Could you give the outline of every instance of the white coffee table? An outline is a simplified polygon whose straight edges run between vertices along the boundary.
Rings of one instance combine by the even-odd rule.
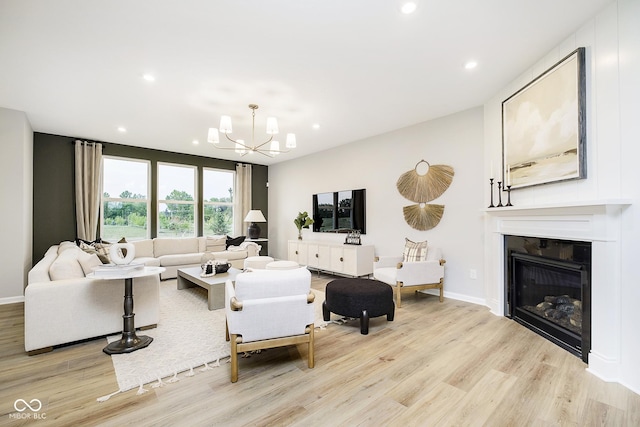
[[[225,273],[219,273],[213,276],[207,277],[200,277],[202,270],[200,267],[192,267],[177,270],[177,289],[184,289],[196,286],[202,287],[208,291],[208,310],[214,310],[224,308],[225,304],[224,298],[225,292],[225,282],[230,278],[234,283],[236,276],[243,271],[232,267]]]

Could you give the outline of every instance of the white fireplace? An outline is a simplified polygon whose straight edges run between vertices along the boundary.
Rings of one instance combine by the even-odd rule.
[[[486,209],[485,234],[485,287],[486,303],[495,315],[505,316],[505,280],[504,235],[510,235],[592,242],[591,296],[592,303],[591,338],[591,349],[588,356],[588,371],[607,381],[615,381],[619,380],[620,352],[620,287],[621,283],[620,266],[620,213],[631,201],[616,199],[521,207],[495,208]]]

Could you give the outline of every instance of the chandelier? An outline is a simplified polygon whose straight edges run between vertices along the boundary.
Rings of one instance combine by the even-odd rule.
[[[266,133],[270,136],[265,142],[255,144],[255,110],[259,108],[257,104],[249,104],[249,107],[252,111],[252,128],[251,143],[246,143],[241,139],[233,139],[228,136],[232,133],[232,128],[231,117],[226,115],[221,116],[219,128],[209,128],[207,141],[219,149],[233,150],[242,156],[256,152],[272,158],[281,153],[287,153],[292,148],[296,148],[296,138],[294,133],[287,133],[285,146],[288,150],[281,150],[279,141],[273,140],[274,136],[279,133],[277,121],[275,117],[267,117]],[[219,132],[223,133],[228,141],[233,143],[234,147],[226,147],[220,146]]]

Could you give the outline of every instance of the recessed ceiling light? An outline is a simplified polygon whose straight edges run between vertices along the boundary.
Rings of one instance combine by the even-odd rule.
[[[143,75],[143,79],[149,82],[153,82],[155,81],[155,77],[152,75],[148,73]]]
[[[200,142],[196,139],[195,139],[191,142],[195,145],[198,145],[199,143]]]
[[[464,65],[465,69],[470,70],[476,68],[478,64],[476,63],[478,62],[471,60],[473,61],[469,61]]]
[[[416,11],[417,6],[416,2],[410,1],[406,1],[401,4],[401,5],[400,9],[403,14],[410,14]]]
[[[321,126],[317,123],[316,123],[312,125],[312,128],[315,129],[319,129],[320,127]]]
[[[125,127],[121,126],[120,125],[117,129],[118,131],[122,133],[126,133],[127,131],[127,129]]]

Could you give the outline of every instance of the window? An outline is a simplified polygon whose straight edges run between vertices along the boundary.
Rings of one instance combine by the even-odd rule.
[[[203,173],[203,235],[228,235],[233,234],[233,205],[235,173],[231,171],[208,169],[204,168]]]
[[[158,237],[195,237],[195,204],[196,184],[196,167],[188,166],[158,163]]]
[[[144,239],[149,237],[147,214],[149,209],[149,162],[145,161],[103,156],[103,187],[101,231],[101,237],[107,241],[116,241],[123,237],[129,240],[137,240]]]

